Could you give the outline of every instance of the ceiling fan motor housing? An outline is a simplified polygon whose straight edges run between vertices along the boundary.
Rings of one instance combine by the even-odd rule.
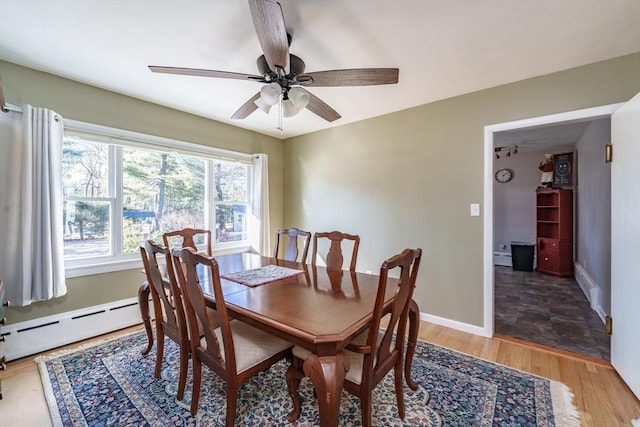
[[[284,76],[286,81],[291,82],[296,80],[296,76],[302,74],[305,69],[305,64],[303,60],[295,55],[290,54],[290,72],[288,76]],[[266,77],[269,76],[270,81],[278,81],[277,75],[274,71],[270,69],[268,64],[264,55],[260,55],[257,60],[257,67],[260,74]]]

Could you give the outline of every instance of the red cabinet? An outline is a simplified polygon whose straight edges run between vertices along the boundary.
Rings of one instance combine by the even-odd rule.
[[[537,271],[558,276],[573,276],[574,271],[573,266],[573,191],[568,189],[544,188],[536,190],[536,217]]]

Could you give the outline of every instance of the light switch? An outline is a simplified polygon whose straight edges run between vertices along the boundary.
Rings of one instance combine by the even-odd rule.
[[[470,205],[470,215],[473,216],[480,216],[480,205],[477,203],[473,203],[471,204]]]

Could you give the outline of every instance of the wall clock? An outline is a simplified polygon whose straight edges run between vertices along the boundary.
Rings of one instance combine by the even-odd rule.
[[[510,181],[513,177],[513,171],[507,168],[501,168],[496,171],[495,176],[496,181],[500,183],[505,183]]]

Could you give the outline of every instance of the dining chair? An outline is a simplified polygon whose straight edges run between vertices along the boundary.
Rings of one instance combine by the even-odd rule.
[[[171,258],[171,249],[189,247],[197,251],[198,251],[198,243],[202,243],[202,239],[206,245],[206,252],[208,256],[212,256],[212,234],[210,230],[204,229],[186,228],[163,233],[163,240],[165,245],[169,250],[169,258]],[[213,326],[218,327],[214,316],[211,320]],[[173,277],[175,277],[175,267],[173,267]],[[172,265],[172,263],[168,263],[167,266]],[[210,310],[215,310],[212,308],[207,308]]]
[[[383,262],[381,267],[376,298],[371,319],[366,329],[352,340],[343,352],[350,366],[344,381],[344,389],[360,398],[362,426],[367,427],[371,425],[372,391],[392,368],[394,372],[394,382],[399,417],[404,420],[405,412],[403,394],[403,357],[404,335],[421,258],[423,252],[419,249],[407,249]],[[289,416],[289,421],[293,422],[299,417],[302,403],[298,390],[301,379],[312,372],[303,372],[300,368],[311,352],[299,346],[293,346],[293,362],[287,370],[287,384],[293,403],[293,410]],[[385,293],[387,288],[389,271],[396,269],[400,270],[395,294],[390,307],[385,307]],[[388,315],[388,323],[384,331],[380,330],[381,318]]]
[[[337,231],[332,231],[330,232],[316,232],[313,237],[312,265],[316,266],[316,261],[318,249],[318,239],[328,239],[330,242],[330,246],[325,260],[326,268],[334,270],[341,270],[342,268],[344,259],[342,251],[342,242],[345,240],[349,240],[353,242],[353,247],[349,270],[355,271],[360,238],[358,235],[353,235]]]
[[[185,296],[187,318],[191,328],[197,328],[197,318],[203,326],[201,340],[191,340],[193,367],[193,387],[190,411],[195,416],[197,412],[201,388],[202,362],[218,375],[226,384],[226,427],[234,426],[237,407],[237,396],[239,388],[252,377],[264,371],[282,359],[291,357],[291,344],[286,341],[238,320],[230,320],[226,306],[220,279],[218,265],[214,258],[197,252],[191,248],[171,250],[178,277]],[[199,265],[209,270],[211,283],[216,304],[216,309],[213,313],[206,310],[207,305],[199,281],[197,270]],[[218,316],[219,327],[214,329],[207,318],[212,315]]]
[[[275,244],[273,254],[273,258],[283,259],[289,261],[297,261],[299,252],[298,237],[302,238],[303,241],[302,246],[302,254],[299,263],[306,264],[307,255],[311,239],[311,232],[306,231],[295,228],[290,228],[288,229],[279,229],[276,233]],[[284,249],[283,257],[279,258],[279,253],[281,240],[288,240]]]
[[[180,364],[178,384],[177,399],[182,400],[185,388],[190,347],[185,313],[180,290],[171,266],[171,258],[170,251],[148,239],[140,249],[148,284],[151,290],[156,322],[157,351],[154,375],[159,379],[163,359],[165,334],[179,345]],[[157,262],[157,255],[163,255],[167,263],[167,277],[163,277]]]
[[[211,239],[212,235],[210,230],[189,228],[177,230],[163,233],[163,237],[164,245],[171,250],[176,247],[191,247],[197,251],[198,249],[196,241],[200,238],[204,239],[206,244],[206,253],[210,256],[212,256],[212,241]],[[175,244],[174,242],[180,238],[182,239]]]

